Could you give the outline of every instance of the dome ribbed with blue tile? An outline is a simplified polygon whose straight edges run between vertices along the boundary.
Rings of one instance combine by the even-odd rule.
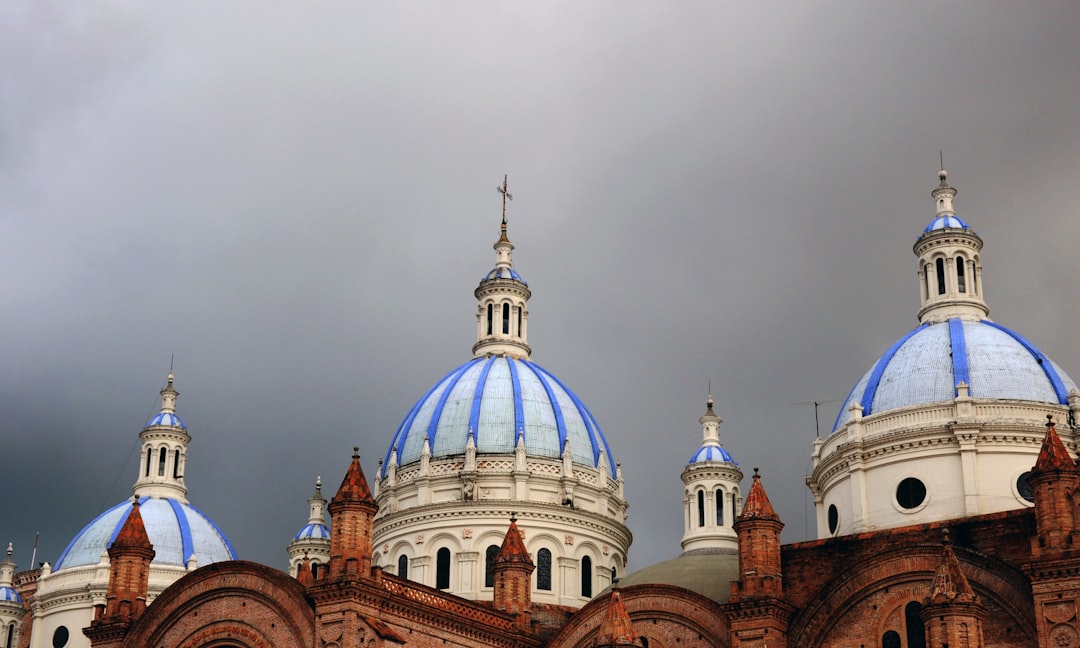
[[[5,586],[0,586],[0,601],[6,601],[18,603],[22,603],[22,599],[16,590],[11,587]]]
[[[737,464],[726,450],[721,446],[702,446],[689,460],[688,464],[693,464],[707,462],[727,462]]]
[[[299,530],[293,540],[312,539],[330,539],[330,530],[325,524],[317,523],[309,523]]]
[[[597,467],[602,449],[607,456],[607,463],[613,477],[615,462],[599,426],[582,401],[552,374],[529,360],[504,356],[488,356],[471,360],[448,374],[414,405],[396,432],[386,453],[385,461],[388,465],[395,448],[399,466],[419,461],[425,442],[429,443],[432,457],[464,455],[472,431],[478,454],[513,454],[520,432],[529,455],[559,458],[568,440],[574,463]]]
[[[969,225],[957,216],[952,214],[944,214],[935,217],[924,229],[923,233],[927,233],[938,230],[950,228],[953,229],[972,229]]]
[[[186,430],[186,426],[177,414],[169,412],[160,412],[152,417],[146,424],[146,427],[162,426],[177,427]]]
[[[956,385],[961,382],[968,384],[970,397],[1029,401],[1067,405],[1069,391],[1076,389],[1076,384],[1060,367],[1019,334],[989,320],[973,321],[951,318],[944,322],[921,325],[894,343],[855,385],[840,412],[833,429],[841,428],[851,418],[847,408],[852,402],[861,405],[865,416],[910,406],[950,401],[957,396]]]
[[[515,269],[511,267],[495,267],[480,280],[485,281],[499,279],[510,279],[515,280],[523,284],[528,285],[527,283]]]
[[[200,566],[215,562],[237,559],[235,553],[226,537],[210,518],[191,505],[169,498],[140,497],[140,511],[146,530],[155,552],[154,564],[164,564],[184,567],[193,555]],[[104,512],[79,532],[67,546],[54,566],[54,571],[97,563],[116,537],[132,509],[132,501],[126,500]]]

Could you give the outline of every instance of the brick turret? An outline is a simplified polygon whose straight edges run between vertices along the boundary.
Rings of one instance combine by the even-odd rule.
[[[331,517],[330,577],[357,576],[366,578],[370,576],[372,555],[372,523],[378,509],[359,462],[359,448],[354,447],[351,463],[341,485],[328,506]]]
[[[516,520],[512,517],[502,544],[493,564],[494,578],[494,607],[498,610],[517,616],[519,625],[528,628],[528,617],[531,612],[531,576],[535,566],[526,548],[520,532],[517,527]]]
[[[133,500],[132,509],[108,551],[110,562],[110,573],[104,609],[98,607],[95,613],[96,617],[84,631],[95,648],[119,645],[129,626],[145,612],[148,592],[150,564],[156,554],[150,541],[141,515],[138,497]]]
[[[595,644],[596,648],[616,648],[620,646],[635,646],[640,647],[642,644],[633,626],[630,618],[622,602],[620,593],[613,590],[609,603],[607,615],[598,632]]]
[[[986,611],[971,587],[961,568],[946,529],[944,538],[942,558],[921,612],[927,633],[927,648],[947,648],[951,646],[968,646],[972,648],[983,647],[983,623],[986,617]]]
[[[1047,429],[1039,455],[1029,479],[1033,491],[1037,525],[1037,535],[1032,540],[1032,553],[1037,559],[1057,556],[1073,548],[1073,537],[1076,527],[1074,496],[1080,471],[1072,459],[1056,431],[1052,416],[1048,415]]]
[[[738,536],[739,580],[732,583],[732,592],[727,609],[731,630],[732,648],[767,645],[773,648],[785,648],[788,623],[795,609],[783,597],[780,543],[780,534],[784,525],[771,504],[755,467],[751,488],[745,500],[743,510],[733,526]]]

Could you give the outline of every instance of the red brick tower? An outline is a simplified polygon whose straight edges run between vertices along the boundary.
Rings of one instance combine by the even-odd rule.
[[[743,510],[734,524],[739,544],[739,580],[732,583],[732,594],[727,608],[731,630],[732,648],[750,647],[761,648],[767,645],[773,648],[785,648],[788,623],[795,609],[783,599],[780,533],[784,526],[771,504],[761,483],[757,468],[755,468],[751,487],[745,501]]]
[[[156,554],[147,534],[139,509],[139,500],[135,497],[130,513],[108,551],[110,562],[110,574],[104,609],[98,607],[95,613],[96,617],[84,631],[95,647],[118,646],[131,625],[145,611],[148,591],[150,564]]]
[[[378,509],[359,462],[359,448],[355,447],[351,463],[340,487],[328,506],[332,521],[329,576],[332,578],[346,576],[366,578],[370,576],[372,553],[372,523]]]
[[[1074,497],[1079,471],[1060,438],[1056,432],[1052,416],[1048,415],[1047,430],[1038,458],[1029,478],[1034,497],[1037,525],[1037,534],[1033,541],[1033,556],[1037,559],[1058,556],[1073,548],[1073,536],[1075,529],[1075,510]]]
[[[925,600],[921,615],[926,628],[928,648],[947,648],[951,646],[959,647],[980,648],[984,645],[982,628],[987,612],[971,587],[961,568],[946,529],[942,559],[932,583],[929,597]]]
[[[617,648],[621,646],[642,646],[639,636],[635,631],[630,618],[621,600],[621,594],[617,591],[613,591],[610,600],[607,615],[599,630],[595,644],[596,648]]]
[[[1056,432],[1052,418],[1048,415],[1047,431],[1037,460],[1029,479],[1034,495],[1036,523],[1036,535],[1032,540],[1032,562],[1024,567],[1031,581],[1039,646],[1043,648],[1080,645],[1080,619],[1077,612],[1080,607],[1080,584],[1077,579],[1080,569],[1080,539],[1076,539],[1076,493],[1079,470]]]
[[[528,627],[528,621],[531,610],[531,575],[535,568],[516,524],[516,519],[512,517],[499,552],[494,559],[494,605],[495,609],[517,616],[519,626]]]

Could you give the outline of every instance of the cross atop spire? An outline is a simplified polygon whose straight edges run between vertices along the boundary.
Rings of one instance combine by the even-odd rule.
[[[502,185],[497,187],[497,191],[502,194],[502,219],[501,226],[502,238],[506,238],[507,224],[507,200],[513,200],[513,196],[508,189],[508,174],[504,174],[504,181]]]

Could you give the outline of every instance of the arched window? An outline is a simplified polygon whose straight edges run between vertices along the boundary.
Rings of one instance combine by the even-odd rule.
[[[523,307],[519,307],[517,310],[517,334],[519,337],[522,336],[522,315]]]
[[[716,526],[724,526],[724,515],[723,492],[721,489],[717,489],[714,494],[716,502]]]
[[[401,555],[398,559],[397,564],[397,575],[401,578],[408,579],[409,562],[409,558],[405,555]]]
[[[181,454],[178,448],[174,453],[173,478],[180,478],[179,470]]]
[[[581,597],[591,598],[592,594],[592,582],[593,578],[592,569],[592,562],[590,556],[583,556],[580,563],[581,573]]]
[[[541,548],[537,554],[537,590],[551,591],[552,587],[551,579],[552,565],[552,556],[551,551],[545,548]]]
[[[495,581],[495,572],[494,568],[495,564],[495,560],[500,550],[499,545],[490,545],[486,550],[485,577],[485,587],[494,587]]]
[[[697,502],[698,524],[699,527],[705,527],[705,513],[704,492],[699,490],[697,493]]]
[[[617,579],[617,571],[615,566],[610,567],[610,579],[612,583],[615,583]]]
[[[446,547],[438,549],[436,560],[436,588],[441,590],[450,589],[450,550]]]
[[[900,635],[895,631],[891,630],[884,633],[882,640],[882,648],[901,648],[901,640]]]
[[[946,293],[946,282],[944,265],[944,261],[942,258],[938,258],[935,265],[937,280],[938,295]]]
[[[7,635],[6,639],[5,648],[13,648],[13,636],[15,629],[15,623],[10,623],[7,629]]]
[[[962,293],[966,293],[965,270],[966,260],[962,257],[956,257],[956,261],[958,288],[958,292]]]
[[[146,461],[145,476],[149,477],[151,471],[153,450],[148,448],[147,452]]]
[[[510,332],[509,328],[510,324],[510,308],[511,308],[509,304],[502,304],[502,333],[508,335]]]
[[[319,563],[316,561],[312,561],[310,565],[312,577],[313,579],[317,579],[319,574]]]
[[[921,605],[916,602],[910,602],[905,607],[905,622],[907,633],[907,648],[926,648],[926,637],[925,626],[921,616]]]
[[[164,447],[159,450],[159,457],[158,476],[164,476],[167,458],[167,451]]]
[[[489,303],[487,306],[487,335],[491,335],[493,332],[493,304]]]
[[[731,496],[731,507],[733,518],[738,516],[739,513],[737,507],[737,493],[732,491]]]

